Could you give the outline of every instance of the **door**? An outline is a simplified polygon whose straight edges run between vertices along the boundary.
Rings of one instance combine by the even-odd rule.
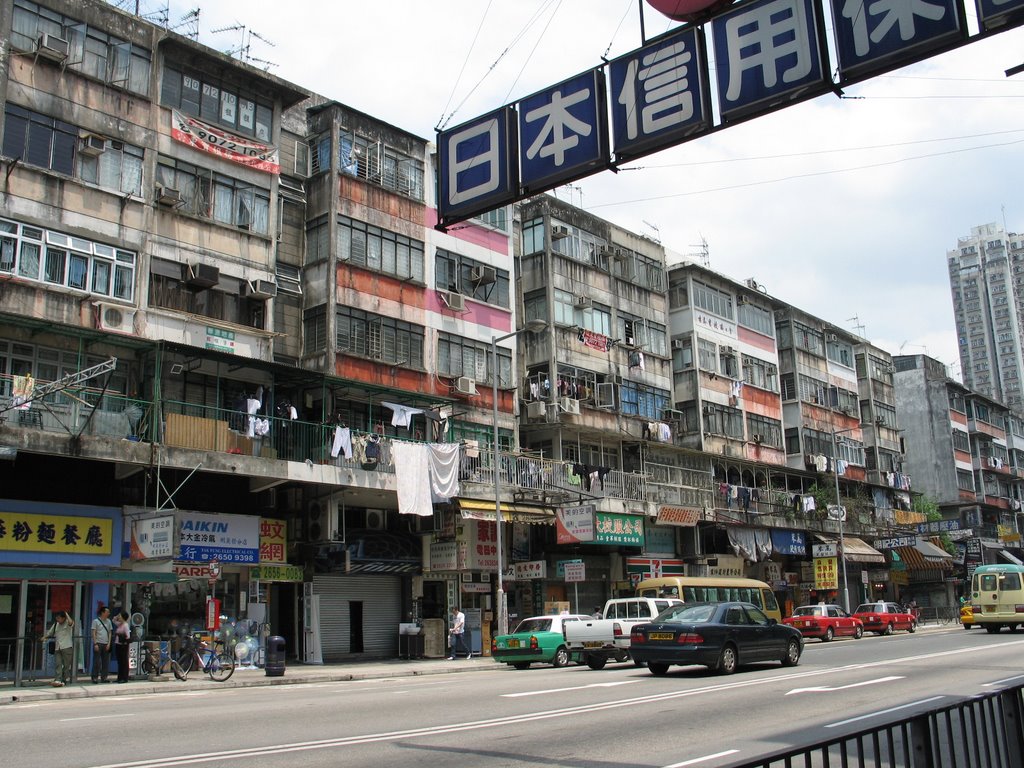
[[[349,647],[351,653],[361,653],[364,651],[363,618],[363,601],[354,601],[349,601]]]

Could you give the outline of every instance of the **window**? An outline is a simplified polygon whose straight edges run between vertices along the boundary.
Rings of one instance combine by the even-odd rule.
[[[853,349],[852,345],[842,339],[834,338],[835,334],[826,334],[826,354],[828,359],[850,368],[854,366]]]
[[[598,250],[605,244],[605,240],[594,234],[580,228],[562,223],[552,219],[552,240],[551,247],[554,252],[585,263],[597,265],[598,261]]]
[[[686,280],[677,280],[670,283],[668,294],[669,302],[671,308],[684,308],[689,306],[689,301],[687,284]]]
[[[693,368],[693,355],[692,340],[689,336],[683,339],[673,341],[673,371],[684,371]]]
[[[774,337],[774,318],[772,312],[750,303],[741,301],[737,309],[737,323],[769,337]]]
[[[279,292],[295,295],[301,295],[301,275],[298,267],[278,262],[276,268],[276,281]]]
[[[330,153],[331,141],[330,133],[321,136],[310,143],[309,148],[309,174],[312,176],[327,172],[331,169],[330,161],[331,155]]]
[[[775,364],[746,355],[742,355],[743,379],[745,384],[778,393],[778,370]]]
[[[480,383],[493,384],[490,360],[490,345],[442,332],[438,334],[438,351],[437,368],[439,375],[453,377],[466,376]],[[500,373],[498,387],[513,387],[511,350],[499,346],[497,351]]]
[[[811,328],[799,322],[793,321],[793,337],[795,345],[798,349],[802,349],[819,356],[824,356],[824,340],[822,332]]]
[[[79,132],[76,126],[8,103],[5,108],[5,126],[3,152],[5,156],[22,160],[26,164],[73,176],[75,169],[75,155]]]
[[[422,242],[343,216],[338,216],[337,250],[339,260],[404,279],[411,279],[422,283],[424,279],[424,247]]]
[[[743,439],[743,413],[740,409],[713,403],[705,403],[703,407],[703,431],[711,434]]]
[[[117,190],[125,194],[142,195],[143,149],[117,141],[108,140],[102,153],[97,156],[89,156],[78,152],[78,175],[82,180],[99,186]]]
[[[143,95],[148,93],[151,63],[151,54],[149,50],[111,35],[101,30],[27,0],[15,0],[10,43],[17,50],[30,52],[35,50],[37,40],[43,32],[69,41],[69,55],[64,63],[67,68],[117,87]]]
[[[134,300],[136,254],[82,238],[0,219],[0,274],[13,274],[26,279],[60,285],[101,296],[130,301]]]
[[[714,342],[702,338],[698,338],[698,365],[701,370],[718,373],[717,360],[717,347]]]
[[[424,165],[421,159],[406,154],[377,140],[349,131],[342,130],[339,137],[339,169],[343,173],[360,178],[419,201],[424,201]]]
[[[522,244],[524,256],[533,254],[543,252],[545,248],[544,236],[545,238],[544,221],[541,217],[523,223],[522,228]]]
[[[725,376],[736,379],[740,377],[738,361],[738,357],[733,347],[729,346],[719,346],[719,371]]]
[[[623,381],[619,389],[621,413],[635,415],[654,421],[660,421],[663,417],[665,409],[671,407],[670,393],[666,390],[660,389],[629,381]]]
[[[303,331],[304,351],[307,355],[326,350],[327,340],[327,326],[326,305],[305,310],[303,318]]]
[[[974,484],[973,473],[967,470],[958,470],[956,471],[957,489],[974,492]]]
[[[667,341],[667,331],[664,325],[620,311],[618,315],[618,328],[617,333],[625,345],[641,347],[645,351],[655,355],[668,356]]]
[[[265,235],[269,233],[269,190],[259,188],[225,175],[169,157],[160,157],[157,166],[157,184],[177,190],[182,195],[183,204],[177,210],[225,225]]]
[[[693,280],[693,305],[710,313],[729,320],[734,320],[733,299],[732,295],[695,280]]]
[[[336,317],[336,339],[337,351],[403,366],[422,369],[424,332],[422,327],[384,316],[376,315],[352,308],[346,307],[338,310]]]
[[[435,277],[437,288],[463,294],[477,300],[508,308],[510,304],[510,278],[508,270],[494,268],[495,280],[488,282],[474,279],[474,273],[488,266],[484,263],[462,255],[439,248],[435,251]]]
[[[240,135],[255,137],[258,141],[269,142],[272,136],[273,101],[258,99],[254,94],[208,74],[202,74],[171,64],[164,67],[162,79],[161,98],[162,104],[209,123],[224,127]]]
[[[747,435],[748,439],[770,447],[782,448],[782,425],[780,421],[751,413],[747,413]]]
[[[503,232],[509,232],[509,211],[508,207],[503,206],[483,213],[476,217],[477,220],[490,227]]]

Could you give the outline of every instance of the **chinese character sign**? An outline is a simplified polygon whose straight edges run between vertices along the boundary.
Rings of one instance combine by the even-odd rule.
[[[174,522],[173,516],[163,516],[132,520],[130,526],[130,533],[131,537],[129,554],[130,560],[139,560],[161,558],[169,558],[173,556]]]
[[[608,166],[604,80],[602,70],[594,69],[524,99],[518,103],[520,183],[524,191],[533,194]]]
[[[823,590],[838,589],[838,571],[837,558],[833,557],[826,558],[815,558],[813,562],[814,564],[815,586],[816,590]]]
[[[532,561],[515,563],[514,570],[514,579],[517,581],[522,580],[539,579],[543,579],[547,577],[546,566],[546,561],[541,560],[537,561]]]
[[[109,555],[113,550],[113,520],[101,518],[0,511],[0,551],[72,554]]]
[[[259,518],[254,516],[209,514],[194,512],[179,512],[180,529],[179,534],[179,560],[189,562],[208,562],[215,559],[223,563],[246,563],[256,565],[259,555]]]
[[[556,516],[556,537],[557,543],[571,543],[588,542],[594,540],[594,516],[595,510],[592,504],[573,507],[563,507],[558,510]]]
[[[260,518],[259,541],[259,563],[286,563],[286,522],[282,520],[264,518]]]
[[[722,122],[731,122],[773,105],[807,99],[825,92],[831,86],[824,68],[823,39],[818,4],[811,0],[763,0],[744,4],[715,18],[711,23]]]
[[[697,27],[691,26],[609,63],[613,144],[617,162],[678,143],[688,135],[705,131],[710,125],[710,110],[707,104],[707,90],[702,76],[705,70],[702,40]]]
[[[839,64],[840,81],[845,83],[857,78],[878,74],[882,71],[930,56],[952,43],[957,43],[966,35],[957,0],[832,0],[832,13]]]
[[[595,516],[595,532],[594,543],[605,544],[618,544],[640,546],[644,545],[644,518],[639,516],[597,512]]]

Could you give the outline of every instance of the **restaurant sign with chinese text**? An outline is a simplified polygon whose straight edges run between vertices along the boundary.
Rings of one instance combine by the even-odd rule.
[[[55,514],[0,511],[0,551],[33,552],[42,552],[68,554],[110,555],[113,545],[113,520],[96,517],[83,517]]]

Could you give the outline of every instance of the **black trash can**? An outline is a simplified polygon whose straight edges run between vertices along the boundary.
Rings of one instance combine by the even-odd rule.
[[[285,639],[280,636],[270,636],[267,640],[265,671],[266,676],[283,676],[285,671]]]

